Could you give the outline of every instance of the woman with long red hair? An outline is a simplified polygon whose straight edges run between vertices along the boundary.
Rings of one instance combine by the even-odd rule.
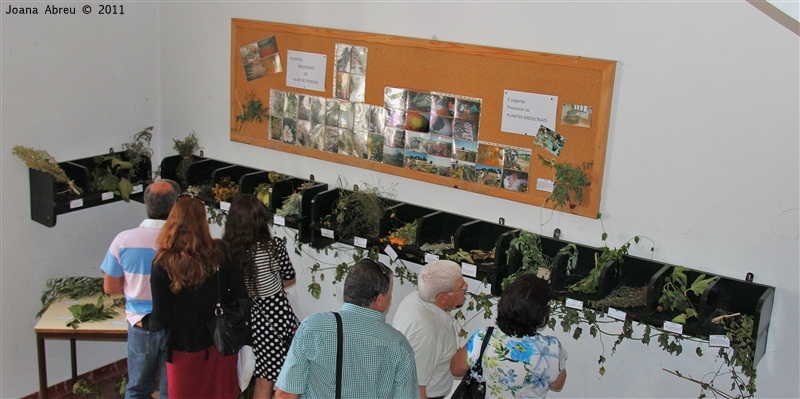
[[[236,398],[240,392],[237,379],[237,355],[224,356],[213,346],[211,336],[205,325],[212,316],[221,291],[225,294],[223,300],[248,297],[241,268],[227,258],[222,241],[212,239],[206,219],[206,210],[203,201],[196,197],[184,194],[178,197],[157,240],[158,249],[154,259],[151,277],[151,289],[153,300],[153,312],[142,320],[143,327],[150,330],[166,329],[168,391],[171,399],[191,398]]]

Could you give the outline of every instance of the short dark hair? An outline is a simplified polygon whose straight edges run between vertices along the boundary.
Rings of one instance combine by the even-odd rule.
[[[387,295],[389,289],[393,274],[390,268],[383,264],[372,260],[367,257],[358,261],[352,266],[348,270],[343,290],[344,302],[349,303],[363,307],[369,308],[377,298],[379,294]]]
[[[547,323],[550,311],[549,304],[550,288],[548,282],[532,274],[525,274],[518,277],[503,291],[498,304],[498,315],[496,321],[499,328],[508,335],[515,337],[533,336],[543,326]]]
[[[153,219],[166,220],[172,207],[180,193],[180,187],[175,181],[168,179],[162,179],[147,186],[144,192],[144,201],[148,218]],[[162,186],[161,182],[168,183],[171,189],[158,186]]]

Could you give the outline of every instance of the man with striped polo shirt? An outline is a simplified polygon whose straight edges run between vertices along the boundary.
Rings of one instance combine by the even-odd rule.
[[[174,203],[180,192],[179,186],[173,181],[164,178],[145,188],[144,199],[147,217],[138,227],[119,233],[112,242],[101,266],[104,276],[103,290],[108,294],[126,294],[126,319],[128,323],[127,353],[128,379],[126,399],[151,398],[157,374],[160,381],[159,391],[161,399],[168,398],[166,369],[165,330],[151,332],[141,328],[140,320],[152,311],[152,300],[150,286],[150,273],[157,246],[156,241]]]

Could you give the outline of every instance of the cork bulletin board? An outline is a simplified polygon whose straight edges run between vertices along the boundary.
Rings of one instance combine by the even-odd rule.
[[[231,140],[418,180],[542,207],[552,190],[555,169],[544,165],[542,159],[576,166],[591,163],[586,173],[592,185],[585,189],[582,203],[555,209],[592,218],[598,214],[616,62],[612,61],[394,36],[238,19],[232,19],[231,56]]]

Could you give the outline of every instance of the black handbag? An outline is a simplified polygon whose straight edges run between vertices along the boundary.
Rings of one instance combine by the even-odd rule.
[[[489,340],[493,332],[494,326],[489,326],[483,340],[478,360],[466,374],[449,399],[481,399],[485,398],[485,391],[486,387],[485,380],[482,378],[479,380],[473,378],[473,373],[479,376],[483,376],[482,363],[482,358]]]
[[[237,354],[240,348],[249,341],[251,335],[250,318],[250,308],[251,306],[249,298],[235,298],[229,301],[223,303],[223,296],[221,291],[220,274],[219,269],[217,270],[218,290],[218,298],[213,317],[207,322],[206,326],[211,336],[213,345],[217,348],[222,355],[227,356]]]

